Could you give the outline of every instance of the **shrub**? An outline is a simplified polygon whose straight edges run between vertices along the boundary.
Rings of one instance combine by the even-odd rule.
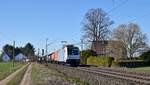
[[[112,63],[112,67],[120,67],[120,66],[119,62],[113,61]]]
[[[141,60],[117,60],[119,61],[114,61],[112,64],[112,66],[117,67],[115,66],[119,67],[117,66],[122,67],[141,67],[146,65],[147,63],[145,61]]]
[[[113,61],[114,61],[114,58],[113,57],[101,56],[95,57],[97,56],[90,56],[87,60],[87,64],[90,65],[102,66],[106,67],[110,67],[111,66]]]
[[[96,56],[96,52],[95,52],[91,50],[84,50],[80,52],[81,56],[80,60],[81,58],[80,63],[83,64],[87,64],[87,58],[91,56]]]
[[[140,59],[145,61],[149,61],[150,63],[150,50],[146,51],[148,52],[144,52],[141,56],[140,54]]]
[[[2,54],[0,54],[0,62],[4,61],[2,59]]]

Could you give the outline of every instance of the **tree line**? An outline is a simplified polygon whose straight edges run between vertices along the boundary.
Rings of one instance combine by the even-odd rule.
[[[23,47],[15,47],[11,45],[8,44],[4,45],[2,49],[3,49],[3,51],[2,55],[5,54],[6,54],[10,57],[11,61],[13,59],[13,55],[16,56],[17,55],[21,53],[27,57],[27,58],[32,59],[35,57],[35,50],[34,46],[30,43],[28,43]],[[14,54],[13,54],[13,50],[14,50]]]

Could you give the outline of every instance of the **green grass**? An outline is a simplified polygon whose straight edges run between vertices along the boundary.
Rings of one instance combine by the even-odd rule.
[[[124,70],[130,72],[145,73],[146,73],[150,74],[150,66],[148,67],[140,67],[130,68],[118,67],[110,67],[113,69]]]
[[[15,77],[16,78],[14,78],[6,84],[9,85],[19,85],[25,73],[28,66],[25,67],[25,68],[18,73]]]
[[[130,69],[137,72],[139,72],[150,73],[150,67],[139,67],[135,68]]]
[[[34,83],[35,85],[37,80],[38,81],[40,80],[40,76],[39,78],[38,75],[40,72],[38,67],[40,67],[36,65],[38,64],[33,64],[31,76],[33,77],[31,77],[33,85]]]
[[[19,62],[15,62],[15,66],[13,68],[12,63],[13,62],[0,62],[0,80],[4,79],[5,78],[12,73],[24,65],[25,65],[25,63]]]

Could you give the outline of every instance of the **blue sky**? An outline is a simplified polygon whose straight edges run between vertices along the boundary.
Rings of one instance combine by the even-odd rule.
[[[64,40],[68,41],[70,43],[76,43],[80,42],[81,32],[81,27],[82,27],[81,23],[85,14],[89,9],[94,8],[102,8],[106,13],[107,11],[111,19],[115,22],[112,26],[112,28],[114,28],[120,24],[125,23],[127,23],[131,21],[136,23],[139,24],[143,32],[147,34],[147,35],[150,40],[150,23],[149,25],[150,19],[150,0],[114,0],[115,1],[113,4],[113,0],[4,0],[0,0],[0,47],[1,49],[3,45],[7,44],[12,44],[13,39],[14,40],[16,41],[16,46],[24,46],[25,43],[30,42],[34,45],[36,49],[39,48],[45,48],[45,39],[48,38],[50,43],[53,42],[49,47],[49,51],[55,50],[61,47],[61,41]],[[109,11],[115,7],[117,7],[116,9],[110,12],[109,12]]]

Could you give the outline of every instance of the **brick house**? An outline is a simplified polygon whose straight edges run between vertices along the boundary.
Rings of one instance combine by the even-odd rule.
[[[98,56],[102,56],[101,55],[113,57],[118,59],[123,58],[125,58],[125,50],[121,42],[117,41],[93,41],[92,44],[91,49],[96,52]]]

